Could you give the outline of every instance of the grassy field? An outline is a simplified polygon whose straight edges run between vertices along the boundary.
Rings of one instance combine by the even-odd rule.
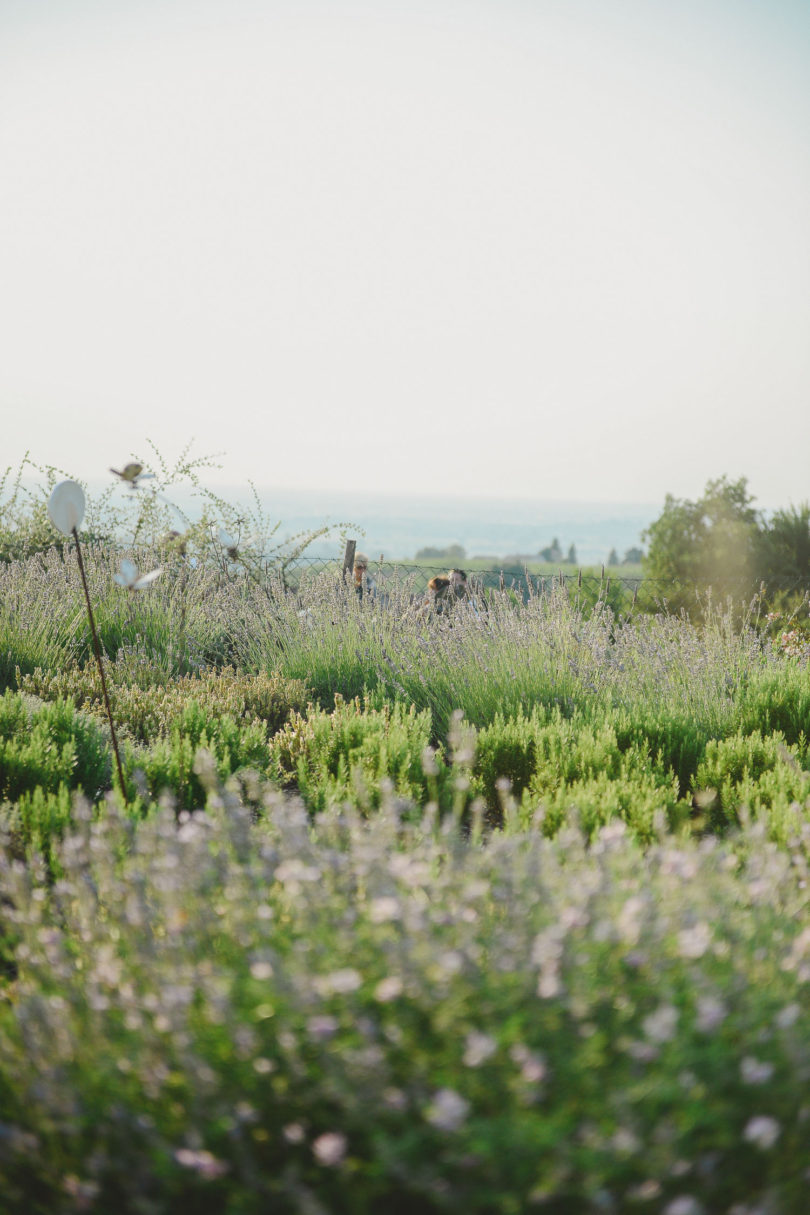
[[[539,1212],[803,1213],[810,1171],[810,884],[810,674],[806,644],[785,648],[768,620],[710,609],[704,623],[612,606],[557,586],[524,598],[498,590],[440,617],[415,607],[408,579],[387,583],[384,599],[360,601],[333,573],[305,574],[295,592],[175,556],[147,591],[127,593],[112,582],[120,553],[89,549],[87,566],[123,758],[125,789],[117,787],[78,574],[70,554],[48,553],[0,568],[0,1180],[4,1212],[234,1213]]]

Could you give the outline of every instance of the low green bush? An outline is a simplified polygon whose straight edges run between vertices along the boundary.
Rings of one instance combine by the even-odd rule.
[[[149,747],[126,746],[124,765],[129,801],[145,795],[154,800],[167,791],[175,798],[178,811],[196,809],[205,806],[212,777],[222,781],[244,769],[252,769],[264,775],[268,768],[268,751],[265,729],[259,722],[239,722],[227,714],[221,714],[192,698],[185,703],[168,736],[160,738]],[[200,761],[199,751],[205,751],[210,759]]]
[[[332,713],[313,708],[306,716],[295,714],[270,742],[271,772],[282,784],[295,787],[311,812],[318,812],[332,805],[347,802],[369,811],[379,806],[382,782],[388,782],[398,796],[421,803],[432,796],[438,796],[436,783],[443,771],[428,751],[431,738],[431,713],[397,705],[376,709],[361,705],[360,700],[346,701],[337,696]]]
[[[513,717],[505,717],[498,712],[491,724],[476,732],[474,770],[475,789],[484,797],[490,814],[498,814],[502,798],[500,783],[507,780],[512,794],[519,798],[536,771],[537,759],[538,733],[545,724],[549,714],[540,707],[535,707],[527,717],[522,712]],[[554,720],[559,721],[558,711]]]
[[[781,732],[764,735],[759,730],[747,735],[738,733],[727,739],[710,741],[695,777],[696,799],[705,808],[707,829],[720,832],[738,824],[740,808],[744,805],[756,813],[763,811],[772,831],[778,831],[777,819],[782,822],[789,807],[795,802],[804,803],[810,795],[810,774],[801,768],[807,759],[807,747],[803,734],[799,735],[799,745],[789,746]]]
[[[680,795],[685,797],[691,788],[695,774],[707,744],[717,730],[717,723],[709,713],[703,716],[693,713],[670,711],[667,707],[649,706],[641,702],[630,709],[622,708],[607,715],[615,732],[618,748],[623,751],[633,747],[641,747],[654,757],[661,768],[672,771],[677,778]]]
[[[53,703],[37,704],[24,695],[7,691],[0,699],[0,799],[15,801],[23,794],[38,789],[55,794],[63,783],[67,788],[83,790],[88,797],[95,799],[109,783],[110,758],[106,740],[96,723],[76,711],[72,705],[62,699]]]
[[[13,855],[27,860],[35,853],[42,854],[50,872],[53,872],[55,846],[64,836],[72,821],[72,795],[64,784],[60,784],[56,792],[46,792],[40,787],[20,795],[16,802],[6,802],[0,805],[0,829],[8,838],[8,844]]]
[[[307,690],[304,684],[276,673],[261,673],[253,675],[230,668],[166,679],[164,671],[122,654],[118,661],[107,665],[107,678],[117,730],[142,743],[148,743],[170,734],[175,725],[180,724],[187,705],[192,699],[205,704],[211,716],[227,714],[236,721],[261,723],[268,734],[273,734],[287,721],[293,711],[302,711],[307,703]],[[105,711],[98,673],[94,665],[80,666],[74,664],[57,671],[36,670],[28,674],[18,673],[19,686],[24,691],[49,700],[61,697],[69,700],[78,707],[101,716]]]
[[[788,659],[784,659],[766,670],[757,673],[742,686],[735,709],[731,730],[747,735],[759,730],[764,735],[780,732],[788,745],[798,745],[810,733],[810,666]]]
[[[588,723],[578,712],[568,719],[556,708],[549,713],[536,708],[531,715],[497,719],[477,734],[472,788],[486,800],[490,821],[500,822],[506,781],[512,798],[520,804],[520,821],[530,820],[540,810],[546,834],[553,835],[577,813],[582,828],[590,835],[614,817],[621,817],[641,840],[649,841],[657,834],[656,812],[664,812],[668,826],[680,825],[688,818],[688,805],[680,798],[678,778],[642,745],[625,738],[623,747],[610,720],[598,725]]]
[[[589,838],[614,819],[622,819],[641,843],[652,843],[664,829],[676,830],[689,823],[689,803],[679,797],[677,780],[673,777],[667,785],[648,768],[630,763],[617,773],[603,772],[544,790],[541,782],[532,782],[522,795],[519,818],[523,823],[535,822],[541,825],[545,835],[554,836],[565,826],[577,825]]]

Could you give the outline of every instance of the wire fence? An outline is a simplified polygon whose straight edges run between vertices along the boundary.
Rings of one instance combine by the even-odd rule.
[[[488,568],[465,566],[469,586],[476,591],[506,591],[525,600],[533,595],[548,593],[556,586],[582,592],[584,598],[593,600],[600,597],[614,604],[635,601],[641,595],[646,603],[665,603],[671,598],[706,594],[710,584],[673,579],[650,578],[641,573],[623,572],[621,566],[605,566],[598,572],[571,566],[538,571],[514,562]],[[423,594],[434,576],[448,575],[448,565],[379,560],[369,562],[368,569],[376,593],[384,593],[387,587],[405,583],[414,595]],[[284,565],[282,575],[286,587],[294,591],[308,578],[327,573],[353,584],[351,564],[346,565],[345,555],[334,558],[300,556]],[[774,580],[764,589],[768,593],[810,593],[810,583],[807,578],[788,577]],[[715,588],[725,596],[748,596],[756,591],[749,579],[732,579],[719,577]]]

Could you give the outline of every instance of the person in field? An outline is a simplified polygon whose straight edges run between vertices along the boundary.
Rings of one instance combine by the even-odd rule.
[[[368,557],[362,553],[356,553],[353,572],[355,591],[361,602],[365,594],[373,598],[376,594],[376,581],[368,571]]]
[[[429,613],[439,615],[444,613],[449,608],[451,591],[449,576],[437,575],[428,581],[425,603],[425,607]]]
[[[449,569],[447,577],[449,584],[450,595],[458,600],[467,597],[468,589],[467,575],[465,571],[457,568]]]
[[[452,602],[461,603],[480,620],[479,603],[469,585],[466,571],[456,568],[448,571],[449,593]]]

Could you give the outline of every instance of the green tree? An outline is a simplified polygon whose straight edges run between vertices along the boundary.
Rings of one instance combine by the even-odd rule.
[[[805,502],[798,507],[792,506],[776,511],[763,532],[761,547],[761,576],[769,590],[792,589],[798,585],[805,589],[810,588],[810,503]]]
[[[619,564],[619,557],[616,549],[613,547],[611,549],[607,559],[607,564],[609,567],[618,566]]]
[[[562,561],[563,553],[558,538],[554,537],[550,546],[540,550],[537,555],[544,561],[550,563],[558,563]]]
[[[415,555],[415,560],[445,560],[449,562],[456,561],[460,562],[466,560],[466,552],[464,548],[461,544],[455,543],[444,547],[428,546],[422,548],[417,551]]]
[[[763,547],[763,525],[760,514],[753,507],[753,497],[748,491],[746,477],[733,480],[723,477],[708,482],[702,497],[694,501],[667,495],[662,513],[642,534],[649,547],[644,563],[647,577],[660,583],[651,593],[667,599],[670,607],[692,610],[696,603],[698,590],[709,590],[738,599],[747,598],[758,585]]]

